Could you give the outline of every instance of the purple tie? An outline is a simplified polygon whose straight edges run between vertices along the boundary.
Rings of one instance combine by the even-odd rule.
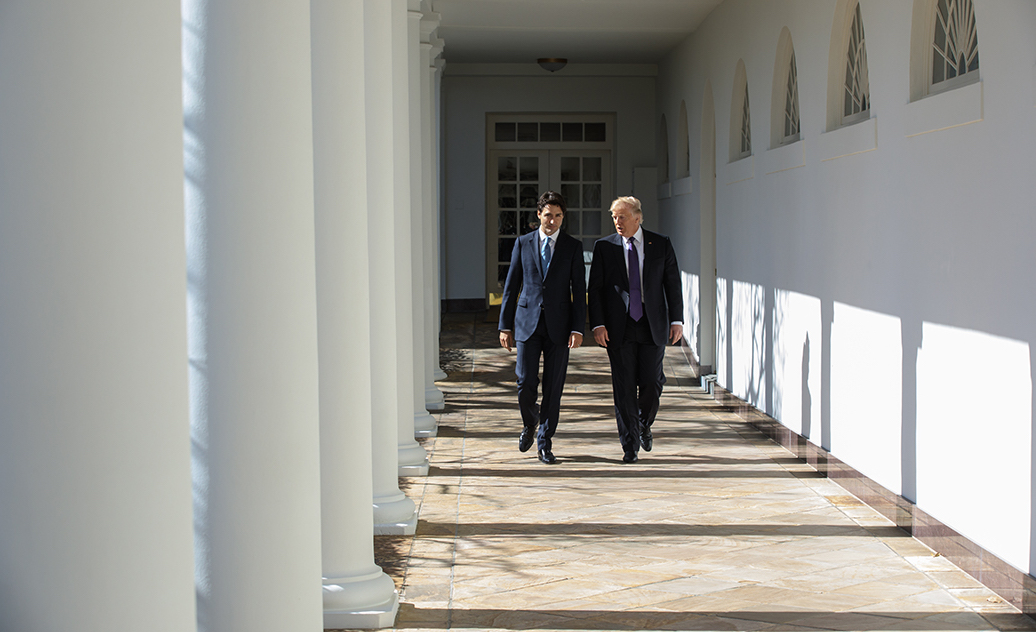
[[[630,238],[628,242],[628,266],[630,291],[629,314],[635,321],[639,321],[643,315],[643,310],[639,264],[639,257],[634,238]]]

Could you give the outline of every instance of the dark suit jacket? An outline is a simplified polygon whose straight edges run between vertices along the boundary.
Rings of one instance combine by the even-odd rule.
[[[516,341],[526,341],[536,331],[541,311],[545,316],[548,337],[556,344],[566,346],[571,332],[583,333],[585,328],[586,304],[585,265],[580,241],[559,231],[546,279],[542,275],[537,230],[518,238],[513,249],[510,266],[504,288],[498,329],[513,331]]]
[[[667,343],[671,322],[683,322],[683,306],[681,282],[675,252],[668,237],[644,229],[644,255],[642,293],[646,315],[654,344],[661,346]],[[621,236],[616,233],[600,239],[595,244],[588,285],[591,329],[603,325],[607,328],[610,342],[622,343],[625,329],[629,299],[629,282],[625,261],[626,254]]]

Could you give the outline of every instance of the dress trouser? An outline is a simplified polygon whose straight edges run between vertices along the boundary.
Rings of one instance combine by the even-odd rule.
[[[520,412],[525,427],[534,430],[538,422],[537,447],[541,450],[552,450],[552,438],[557,428],[560,403],[566,377],[569,352],[567,344],[557,345],[550,338],[547,332],[544,316],[541,311],[539,322],[534,333],[526,341],[517,341],[517,359],[516,370]],[[541,354],[543,358],[543,395],[541,404],[537,406],[537,391],[539,384],[538,371]]]
[[[665,379],[663,372],[664,346],[654,345],[646,316],[637,322],[628,316],[621,344],[609,344],[607,348],[611,369],[615,409],[619,438],[624,452],[637,452],[640,447],[641,432],[652,425],[659,407],[659,401]]]

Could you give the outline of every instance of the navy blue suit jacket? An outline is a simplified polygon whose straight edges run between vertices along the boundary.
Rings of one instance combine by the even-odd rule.
[[[542,310],[549,338],[557,345],[567,346],[571,331],[583,333],[585,328],[586,301],[585,266],[580,241],[559,231],[555,244],[555,248],[545,279],[542,274],[537,230],[516,239],[504,288],[499,321],[499,330],[512,330],[517,341],[526,341],[535,333]]]
[[[671,323],[683,321],[682,285],[674,249],[668,237],[644,229],[644,253],[642,294],[645,312],[654,344],[662,347],[667,343]],[[610,342],[621,343],[625,329],[629,299],[629,280],[625,262],[626,254],[622,237],[616,233],[600,239],[595,244],[588,285],[591,329],[603,324],[607,329]]]

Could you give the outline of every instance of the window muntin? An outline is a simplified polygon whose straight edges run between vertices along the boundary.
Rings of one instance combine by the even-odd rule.
[[[843,97],[844,99],[842,115],[843,125],[868,118],[870,108],[869,81],[865,41],[861,10],[857,3],[849,35],[849,42],[846,57],[846,68]]]
[[[750,111],[748,87],[746,82],[743,98],[740,137],[740,149],[739,158],[748,157],[752,153],[751,144],[751,134]]]
[[[935,6],[932,52],[931,86],[934,91],[948,88],[977,79],[979,67],[978,38],[973,0],[938,0]]]
[[[787,82],[784,113],[784,127],[782,143],[788,143],[796,141],[800,138],[800,126],[799,103],[797,80],[797,69],[794,51],[791,56]]]

